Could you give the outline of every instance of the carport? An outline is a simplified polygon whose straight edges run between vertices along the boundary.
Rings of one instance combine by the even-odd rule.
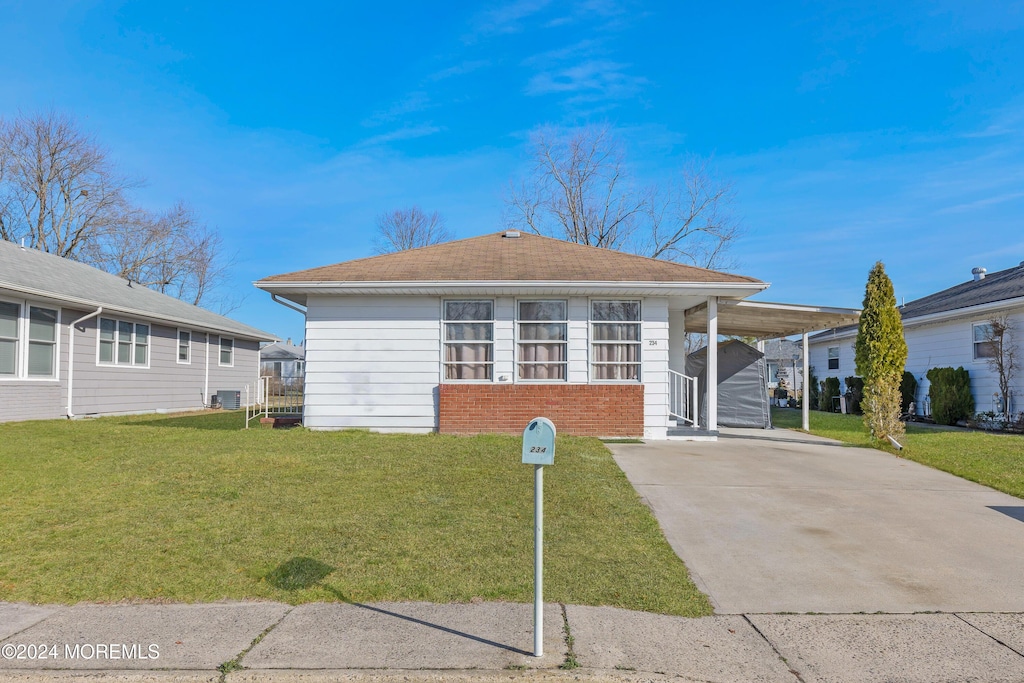
[[[708,346],[706,370],[708,387],[718,387],[718,335],[750,336],[759,341],[802,334],[804,384],[809,375],[809,360],[808,337],[811,332],[836,327],[855,324],[859,321],[860,311],[855,309],[745,300],[733,300],[710,297],[703,303],[680,311],[669,309],[669,337],[670,415],[694,431],[715,436],[718,430],[718,391],[708,391],[706,424],[701,424],[697,402],[694,398],[697,379],[686,372],[686,350],[684,340],[687,332],[707,334]],[[809,406],[806,400],[802,402],[803,428],[809,430]],[[685,431],[677,431],[677,437],[686,438]]]

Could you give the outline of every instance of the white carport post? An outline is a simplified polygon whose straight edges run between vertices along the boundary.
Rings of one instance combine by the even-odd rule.
[[[718,332],[718,304],[717,297],[709,297],[707,301],[707,360],[706,364],[708,421],[707,430],[716,432],[718,428],[717,416],[718,394],[717,340]]]
[[[803,387],[801,404],[802,416],[802,429],[809,432],[809,401],[811,393],[811,389],[809,379],[809,349],[808,332],[803,332],[802,337],[803,371]]]

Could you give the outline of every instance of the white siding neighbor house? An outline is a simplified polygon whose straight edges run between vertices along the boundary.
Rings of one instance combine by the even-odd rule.
[[[258,350],[260,341],[273,339],[272,335],[77,262],[0,240],[0,422],[19,420],[197,409],[209,404],[218,390],[239,391],[258,377]]]
[[[976,411],[1000,412],[997,374],[988,363],[993,351],[985,336],[991,320],[1005,316],[1013,328],[1006,341],[1017,348],[1019,357],[1024,357],[1024,262],[1016,267],[989,274],[982,268],[974,268],[972,280],[908,303],[900,308],[908,350],[907,371],[912,372],[919,384],[915,408],[919,415],[930,415],[927,399],[929,384],[925,373],[936,367],[963,367],[969,372]],[[845,384],[845,377],[856,375],[853,346],[857,332],[856,327],[840,327],[813,336],[810,340],[811,364],[818,378],[837,377]],[[1019,370],[1011,386],[1011,415],[1024,411],[1024,373]]]
[[[303,424],[312,429],[366,428],[377,431],[467,433],[495,432],[520,433],[529,420],[541,414],[553,419],[561,433],[603,436],[714,437],[717,432],[717,392],[707,392],[705,424],[696,424],[697,409],[692,400],[695,379],[685,376],[685,333],[710,331],[710,346],[716,351],[718,334],[755,334],[766,339],[856,321],[856,311],[742,302],[769,285],[753,278],[656,260],[514,231],[505,232],[264,278],[255,285],[291,307],[306,307],[306,367]],[[713,361],[707,369],[707,383],[717,387],[717,367]]]

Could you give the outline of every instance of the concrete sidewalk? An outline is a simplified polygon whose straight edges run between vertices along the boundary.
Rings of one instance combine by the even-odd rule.
[[[0,681],[174,681],[291,682],[316,683],[339,680],[416,681],[640,681],[668,679],[729,682],[896,681],[992,681],[1024,683],[1024,615],[980,613],[783,615],[741,614],[689,619],[610,608],[549,604],[545,610],[545,656],[532,657],[532,605],[512,603],[447,604],[409,603],[287,605],[263,602],[188,605],[120,605],[40,606],[0,603]]]

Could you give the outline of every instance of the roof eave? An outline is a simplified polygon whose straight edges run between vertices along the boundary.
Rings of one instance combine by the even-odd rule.
[[[655,292],[666,295],[674,293],[705,293],[709,296],[720,296],[742,298],[766,290],[770,284],[758,281],[740,282],[694,282],[620,281],[526,281],[516,280],[504,281],[486,280],[482,281],[376,281],[292,282],[258,281],[254,283],[257,288],[297,301],[296,294],[329,295],[415,293],[431,295],[470,292],[497,294],[524,292],[543,290],[562,290],[571,291],[588,290],[597,293],[609,291],[622,291]]]
[[[162,315],[147,311],[51,292],[36,289],[12,283],[0,282],[0,289],[16,292],[32,297],[69,305],[94,309],[102,307],[105,312],[118,313],[137,318],[158,322],[171,323],[196,331],[230,334],[234,338],[240,338],[261,341],[280,341],[276,336],[254,329],[255,334],[228,327],[215,326],[189,319]]]

